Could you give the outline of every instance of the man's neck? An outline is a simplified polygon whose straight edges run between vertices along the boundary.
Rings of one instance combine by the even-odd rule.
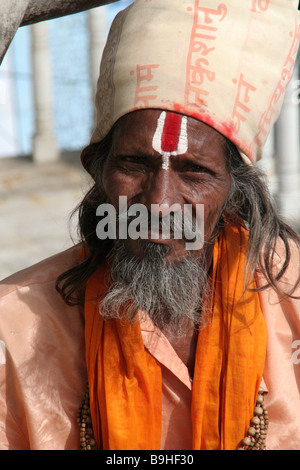
[[[191,378],[193,378],[194,373],[194,369],[196,350],[197,345],[198,331],[193,322],[191,321],[185,328],[185,334],[179,335],[181,336],[176,335],[176,332],[172,332],[169,328],[163,328],[162,332],[168,340],[178,356],[187,367]],[[208,274],[212,268],[213,252],[213,244],[210,244],[205,251],[206,262],[208,267]]]
[[[163,329],[162,331],[177,354],[178,356],[187,367],[191,378],[193,379],[195,358],[197,342],[198,332],[192,323],[189,327],[186,327],[186,334],[179,336],[175,334],[177,333],[173,333],[167,328]]]

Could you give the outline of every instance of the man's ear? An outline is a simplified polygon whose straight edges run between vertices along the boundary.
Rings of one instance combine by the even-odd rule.
[[[85,170],[93,177],[92,173],[91,172],[92,166],[92,162],[95,161],[97,154],[98,144],[90,144],[82,150],[81,155],[81,162]]]

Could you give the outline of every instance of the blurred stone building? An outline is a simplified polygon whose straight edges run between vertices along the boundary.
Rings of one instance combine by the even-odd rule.
[[[104,44],[112,19],[119,10],[126,7],[132,0],[124,0],[113,4],[53,20],[19,28],[8,50],[0,69],[0,158],[32,154],[36,163],[54,160],[59,157],[59,152],[67,150],[78,150],[87,144],[92,130],[94,106],[93,101],[100,60]]]

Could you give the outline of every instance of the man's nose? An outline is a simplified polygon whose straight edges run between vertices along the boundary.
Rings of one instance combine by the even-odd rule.
[[[174,176],[171,169],[161,169],[150,177],[145,188],[143,195],[144,203],[148,210],[152,213],[157,216],[163,217],[167,215],[172,211],[177,210],[177,212],[181,208],[178,190]]]

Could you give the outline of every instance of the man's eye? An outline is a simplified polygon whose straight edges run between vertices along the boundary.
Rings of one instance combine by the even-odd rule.
[[[143,162],[140,157],[134,156],[124,156],[120,158],[121,162],[125,162],[137,164],[143,164]]]
[[[208,169],[202,166],[198,165],[191,165],[187,167],[186,167],[185,171],[189,172],[198,173],[207,173],[212,174],[212,172]]]

